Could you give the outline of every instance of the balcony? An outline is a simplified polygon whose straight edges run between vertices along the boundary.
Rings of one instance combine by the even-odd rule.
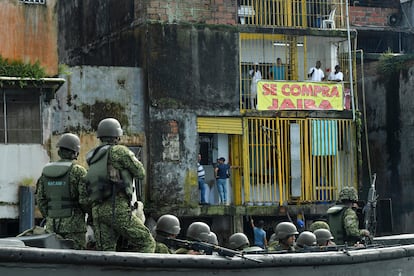
[[[239,0],[238,14],[239,24],[267,27],[286,27],[309,28],[314,28],[329,29],[336,28],[343,29],[346,27],[345,16],[345,0],[313,0],[309,1],[295,0]]]

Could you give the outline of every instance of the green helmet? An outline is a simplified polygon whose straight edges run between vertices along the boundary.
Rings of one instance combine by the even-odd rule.
[[[325,229],[318,229],[313,233],[315,234],[318,245],[322,246],[326,245],[326,242],[330,240],[334,240],[334,238],[329,230]]]
[[[206,223],[202,222],[193,222],[188,228],[186,233],[186,237],[189,239],[197,241],[208,242],[210,237],[210,228]]]
[[[348,187],[344,187],[340,192],[338,198],[341,201],[358,201],[358,197],[356,189],[354,187],[346,186]]]
[[[99,124],[98,123],[97,136],[98,138],[103,137],[120,137],[123,135],[123,131],[119,122],[119,121],[113,118],[107,118],[102,120],[101,120]]]
[[[70,133],[64,133],[60,138],[57,144],[57,147],[62,148],[68,149],[74,151],[75,153],[79,153],[80,149],[80,140],[78,136],[74,134]]]
[[[233,250],[238,250],[243,249],[251,245],[247,237],[244,233],[235,233],[229,237],[229,248]]]
[[[316,244],[317,239],[314,233],[313,233],[309,231],[302,231],[304,232],[300,233],[296,241],[296,244],[301,247],[308,246],[315,246]]]
[[[299,234],[296,227],[293,223],[289,222],[281,222],[276,226],[275,231],[277,239],[284,239],[290,236],[294,235]]]
[[[310,225],[309,229],[311,232],[315,232],[315,230],[320,229],[325,229],[330,230],[330,227],[328,223],[324,221],[315,221]]]
[[[178,235],[181,229],[179,220],[176,216],[168,214],[161,216],[158,220],[156,226],[155,231],[160,232],[162,232],[173,235]]]

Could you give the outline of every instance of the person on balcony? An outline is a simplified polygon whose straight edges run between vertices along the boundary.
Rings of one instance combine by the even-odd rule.
[[[330,73],[329,77],[328,78],[329,81],[334,81],[339,82],[343,81],[343,74],[340,69],[341,69],[339,65],[336,65],[335,67],[335,71]]]
[[[256,61],[256,63],[254,63],[253,69],[250,70],[249,73],[252,78],[251,83],[251,87],[250,94],[251,104],[250,108],[253,109],[257,108],[256,107],[257,97],[257,83],[262,79],[262,75],[260,69],[259,70],[259,65]]]
[[[325,76],[323,71],[321,68],[321,61],[317,60],[316,63],[315,67],[311,67],[308,73],[308,76],[309,80],[319,82],[324,80],[325,78]]]
[[[273,65],[269,70],[269,78],[275,80],[284,80],[285,78],[285,68],[282,62],[281,58],[278,57],[277,60],[276,65]]]

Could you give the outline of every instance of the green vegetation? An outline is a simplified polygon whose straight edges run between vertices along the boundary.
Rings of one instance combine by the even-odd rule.
[[[388,51],[382,54],[379,59],[378,73],[382,75],[388,75],[399,72],[399,71],[403,70],[406,66],[406,62],[414,59],[414,55],[411,54],[407,55],[403,55],[392,53],[389,49]]]
[[[3,58],[0,54],[0,76],[9,77],[25,78],[29,78],[38,79],[46,77],[45,71],[40,65],[39,61],[37,61],[33,64],[23,62],[19,60],[10,60]],[[17,85],[22,88],[27,85],[27,82],[22,80],[17,80],[15,81],[10,80],[6,81],[0,81],[0,88],[6,83],[9,85]]]

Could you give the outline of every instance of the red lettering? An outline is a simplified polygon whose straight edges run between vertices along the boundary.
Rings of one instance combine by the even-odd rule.
[[[272,99],[272,105],[268,107],[268,110],[277,110],[278,108],[278,99]]]
[[[309,110],[314,110],[316,109],[315,102],[314,100],[310,99],[305,99],[304,102],[304,109]]]
[[[298,99],[297,102],[297,109],[303,109],[303,100],[302,99]]]
[[[334,86],[331,91],[330,97],[339,97],[339,93],[338,88],[337,86]]]
[[[286,84],[282,86],[282,94],[285,96],[289,96],[290,94],[290,88],[289,84]]]
[[[324,86],[320,88],[322,89],[322,94],[324,97],[328,97],[330,96],[329,91],[330,93],[330,88],[328,86]]]
[[[319,93],[321,93],[322,90],[320,86],[316,85],[313,87],[313,95],[311,96],[317,97]]]
[[[325,110],[329,110],[333,109],[332,105],[331,104],[328,100],[322,100],[319,106],[319,108]]]
[[[288,109],[296,109],[294,104],[293,103],[290,99],[284,99],[280,107],[281,110]]]
[[[301,92],[300,86],[296,84],[293,84],[291,87],[291,94],[294,96],[300,96]]]
[[[262,86],[263,94],[264,95],[276,95],[277,97],[277,85],[272,83],[273,84],[266,83]]]
[[[313,86],[311,85],[302,85],[302,96],[308,96],[312,95],[313,97]]]

